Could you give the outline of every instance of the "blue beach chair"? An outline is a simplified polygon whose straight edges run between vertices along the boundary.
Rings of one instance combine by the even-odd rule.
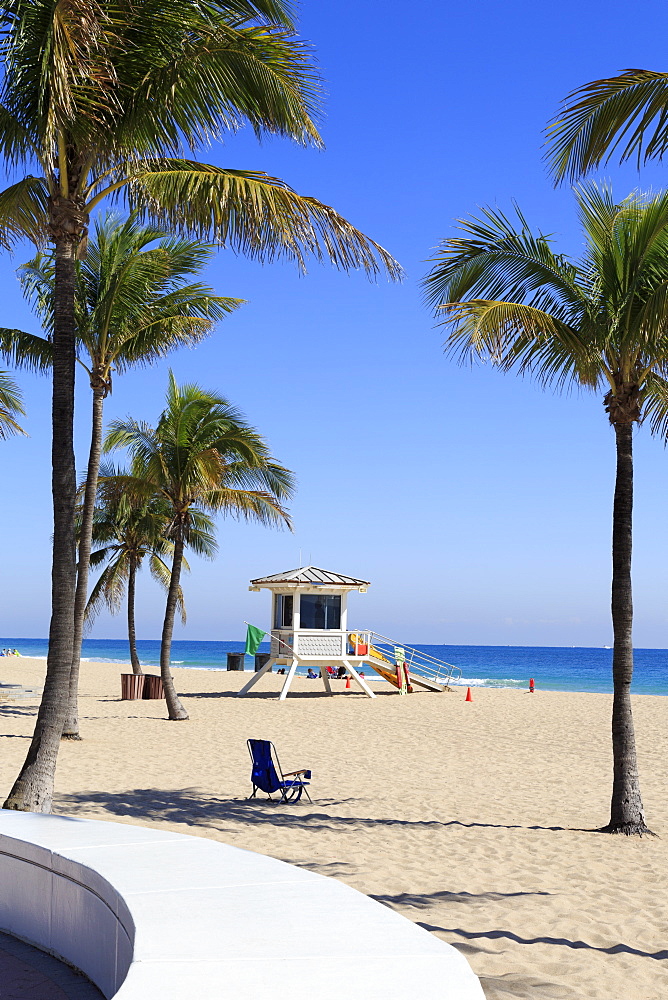
[[[281,769],[277,754],[274,745],[268,740],[248,739],[247,743],[252,763],[251,781],[253,786],[253,790],[250,798],[254,798],[260,789],[271,797],[273,792],[280,792],[280,802],[299,802],[304,791],[310,803],[312,802],[306,786],[310,783],[311,771],[304,769],[284,774]]]

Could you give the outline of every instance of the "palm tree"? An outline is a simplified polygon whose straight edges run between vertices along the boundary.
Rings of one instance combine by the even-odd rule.
[[[576,190],[577,204],[586,242],[583,256],[575,261],[554,251],[551,238],[533,232],[518,209],[518,223],[493,210],[461,223],[462,235],[443,242],[424,283],[427,297],[449,330],[445,349],[466,358],[486,357],[502,369],[535,375],[544,385],[573,383],[604,392],[603,403],[616,437],[617,470],[614,496],[612,558],[613,689],[612,735],[614,770],[610,820],[606,832],[648,833],[640,793],[630,692],[633,669],[631,562],[633,488],[632,427],[649,417],[653,433],[668,435],[668,192],[646,197],[636,194],[617,205],[609,188],[592,185]]]
[[[273,460],[264,440],[225,399],[191,384],[179,386],[170,371],[165,408],[155,429],[132,419],[112,421],[104,444],[105,452],[121,447],[130,449],[132,476],[115,478],[114,491],[122,489],[139,497],[159,497],[170,503],[171,523],[167,533],[174,549],[161,642],[161,672],[170,720],[186,720],[188,715],[177,695],[170,669],[172,637],[184,549],[194,541],[194,531],[202,514],[223,513],[271,525],[291,524],[281,502],[292,495],[293,475]]]
[[[111,214],[95,224],[95,239],[89,243],[85,260],[77,263],[75,310],[79,348],[78,361],[87,374],[92,392],[92,429],[84,496],[78,527],[78,565],[74,617],[73,657],[70,675],[69,707],[62,738],[79,740],[78,687],[81,647],[87,596],[93,517],[102,444],[104,400],[112,389],[112,371],[121,376],[130,366],[149,364],[179,346],[193,346],[210,333],[216,324],[241,304],[241,300],[218,296],[206,285],[187,281],[202,269],[214,253],[213,247],[198,241],[168,237],[163,229],[139,224],[133,216],[124,222]],[[10,329],[0,336],[0,345],[15,364],[40,370],[49,361],[52,350],[55,263],[54,255],[39,255],[19,271],[25,294],[31,299],[47,333],[45,338]]]
[[[141,218],[210,239],[263,261],[282,256],[302,266],[309,254],[347,270],[360,267],[373,274],[383,268],[394,278],[401,272],[393,258],[334,211],[312,197],[299,196],[280,180],[259,172],[219,168],[191,158],[212,140],[249,123],[258,136],[275,133],[304,144],[320,142],[314,120],[319,108],[320,86],[305,46],[295,36],[289,4],[283,0],[137,0],[131,4],[124,0],[8,0],[2,11],[3,80],[0,89],[0,151],[12,173],[24,173],[0,194],[0,241],[8,246],[24,238],[54,247],[52,494],[54,514],[51,623],[44,693],[26,760],[5,804],[5,808],[50,812],[58,748],[69,703],[69,679],[73,657],[76,572],[74,511],[76,486],[73,428],[76,319],[75,314],[75,258],[85,256],[89,216],[105,199],[120,200],[139,211]]]
[[[556,180],[577,179],[618,154],[620,163],[633,158],[638,165],[651,159],[661,159],[668,149],[668,74],[638,69],[629,69],[616,76],[588,83],[569,94],[558,117],[548,128],[548,161]]]
[[[171,522],[171,507],[164,499],[157,497],[138,503],[122,487],[114,488],[114,477],[119,476],[125,481],[129,473],[104,464],[100,471],[107,503],[94,509],[93,542],[98,546],[91,554],[91,567],[104,567],[92,591],[86,607],[86,623],[90,624],[104,605],[113,613],[119,611],[124,594],[127,590],[127,614],[129,649],[134,674],[143,674],[136,647],[135,608],[136,576],[147,556],[151,575],[167,592],[171,573],[167,560],[173,556],[173,543],[164,536]],[[198,516],[191,530],[190,544],[198,553],[212,559],[217,549],[213,523],[207,515],[197,512]],[[177,605],[183,625],[188,619],[182,591],[179,587]],[[188,570],[189,566],[184,558],[183,569]]]
[[[15,420],[16,416],[25,414],[19,389],[11,377],[5,371],[0,371],[0,441],[15,434],[26,434]]]

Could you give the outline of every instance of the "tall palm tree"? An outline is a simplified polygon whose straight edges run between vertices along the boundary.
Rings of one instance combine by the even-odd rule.
[[[116,479],[114,490],[123,489],[138,496],[164,498],[171,506],[171,523],[167,534],[174,548],[161,642],[161,671],[170,721],[185,720],[188,715],[177,695],[170,669],[171,646],[184,549],[192,543],[198,515],[222,513],[271,525],[291,524],[282,502],[292,495],[293,475],[272,459],[265,441],[227,400],[191,384],[179,385],[170,371],[165,408],[155,429],[133,419],[112,421],[105,442],[105,452],[119,447],[130,449],[132,476]]]
[[[18,415],[24,415],[25,411],[22,404],[21,394],[14,380],[5,371],[0,371],[0,441],[15,434],[25,434],[24,430],[20,427],[15,418]]]
[[[88,376],[92,393],[92,429],[83,503],[78,528],[78,564],[74,616],[73,656],[69,684],[69,707],[62,735],[67,739],[79,739],[78,690],[81,646],[87,597],[93,517],[102,444],[104,400],[112,389],[112,372],[120,375],[133,366],[148,364],[180,346],[192,346],[209,334],[220,320],[240,305],[242,300],[217,296],[210,287],[188,280],[202,269],[214,253],[213,247],[200,241],[166,236],[164,229],[138,223],[135,217],[122,221],[112,214],[96,222],[94,239],[89,243],[85,259],[76,265],[76,291],[75,308],[79,362]],[[0,334],[0,345],[15,364],[39,369],[48,364],[52,351],[55,273],[54,254],[40,255],[19,270],[24,291],[33,303],[48,336],[41,337],[11,329]]]
[[[602,400],[615,433],[617,462],[613,512],[612,564],[613,686],[612,738],[614,769],[610,819],[605,831],[630,834],[648,832],[640,793],[630,691],[633,671],[631,561],[633,487],[632,428],[648,417],[653,431],[664,437],[668,434],[668,192],[652,196],[633,195],[618,205],[609,189],[590,185],[575,192],[586,243],[582,258],[573,260],[554,251],[551,238],[532,232],[520,210],[516,223],[493,209],[461,223],[461,235],[443,241],[424,284],[427,296],[448,331],[445,349],[464,358],[488,358],[505,372],[514,369],[559,387],[571,382],[605,393]]]
[[[69,678],[73,656],[76,573],[74,516],[76,480],[73,434],[75,351],[75,258],[84,256],[90,215],[105,199],[122,200],[145,220],[158,221],[266,261],[281,256],[303,266],[309,254],[346,269],[361,267],[371,274],[383,269],[396,278],[400,269],[391,256],[330,208],[311,197],[299,196],[281,181],[260,172],[219,168],[191,158],[211,141],[248,123],[258,135],[275,133],[304,144],[321,142],[314,121],[319,109],[320,86],[306,47],[296,38],[289,4],[283,0],[147,0],[7,0],[0,15],[0,49],[4,71],[0,92],[0,153],[17,180],[0,193],[0,241],[8,245],[25,238],[54,247],[55,277],[53,333],[52,486],[54,515],[51,619],[45,688],[27,758],[4,806],[8,808],[50,812],[57,754],[69,701]]]
[[[90,624],[105,604],[112,613],[119,612],[124,594],[126,594],[128,637],[131,662],[134,674],[142,674],[136,643],[135,610],[136,575],[147,557],[152,578],[167,592],[171,573],[168,562],[173,555],[173,543],[164,535],[171,522],[171,507],[164,499],[155,497],[136,503],[128,492],[113,487],[113,477],[122,476],[124,480],[129,473],[105,465],[100,470],[107,501],[103,506],[95,506],[93,527],[93,543],[97,546],[91,554],[91,568],[104,567],[91,592],[86,608],[86,623]],[[212,558],[217,548],[211,519],[200,513],[196,524],[192,526],[190,544],[200,554]],[[187,619],[183,594],[180,587],[176,604],[184,625]],[[184,558],[183,569],[189,568]]]
[[[638,165],[651,159],[662,159],[668,149],[668,73],[637,69],[629,69],[616,76],[594,81],[577,89],[567,96],[560,113],[548,128],[548,162],[556,180],[577,179],[617,155],[620,162],[634,158]]]

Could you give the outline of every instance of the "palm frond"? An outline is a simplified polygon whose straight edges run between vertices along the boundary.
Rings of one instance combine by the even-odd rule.
[[[150,572],[153,578],[161,587],[166,593],[169,589],[171,578],[171,569],[160,556],[154,553],[149,560],[149,564]],[[187,614],[182,587],[179,585],[177,592],[177,608],[180,614],[182,624],[186,626],[187,620]],[[188,570],[189,567],[185,558],[182,563],[182,570]]]
[[[662,158],[668,147],[668,74],[629,68],[618,76],[594,81],[572,92],[566,99],[558,117],[547,129],[548,163],[556,181],[575,180],[618,154],[620,162],[634,158],[638,165],[652,158]]]
[[[433,266],[422,283],[425,300],[438,313],[444,303],[473,299],[527,301],[535,308],[559,315],[562,322],[571,322],[582,312],[586,300],[581,286],[583,278],[575,265],[564,256],[553,252],[550,238],[541,233],[533,234],[522,212],[516,207],[517,223],[499,211],[488,208],[482,210],[482,217],[459,220],[458,227],[462,235],[445,239],[439,246],[437,255],[429,261]]]
[[[656,428],[668,429],[661,416],[662,379],[668,378],[668,192],[650,193],[637,192],[618,202],[608,185],[587,184],[576,188],[577,207],[585,238],[585,250],[577,262],[554,253],[547,236],[532,233],[519,210],[516,223],[498,211],[486,210],[481,218],[459,223],[464,234],[444,241],[423,286],[440,324],[449,330],[444,349],[464,360],[489,360],[504,370],[516,369],[558,389],[573,383],[593,389],[603,387],[615,395],[633,388]]]
[[[10,167],[16,167],[31,159],[39,159],[40,150],[36,144],[31,130],[19,121],[4,105],[0,104],[0,155],[5,163]]]
[[[169,23],[172,47],[149,69],[132,94],[132,99],[118,126],[118,141],[123,146],[151,114],[151,130],[158,135],[162,148],[177,151],[183,140],[191,150],[207,144],[212,134],[237,130],[247,121],[259,137],[266,132],[287,136],[302,144],[322,145],[315,122],[320,115],[321,87],[308,47],[297,39],[292,31],[272,25],[246,25],[221,16],[198,31],[197,23],[193,23],[190,38],[184,38],[175,48],[173,24]]]
[[[26,434],[15,419],[15,415],[25,415],[20,391],[14,381],[6,372],[0,371],[0,439],[4,439],[15,434]]]
[[[90,565],[92,568],[96,568],[100,566],[105,562],[109,560],[112,554],[117,551],[117,546],[105,546],[107,547],[100,548],[92,552],[90,556]]]
[[[47,205],[48,193],[44,180],[40,177],[27,176],[0,192],[0,244],[8,249],[25,238],[31,241],[38,247],[43,246],[48,237],[47,229],[48,215]]]
[[[651,433],[662,438],[664,442],[668,442],[668,379],[667,374],[661,375],[655,372],[650,372],[646,381],[646,391],[644,405],[644,419],[649,422]]]
[[[314,198],[299,195],[280,180],[260,172],[225,169],[184,159],[147,161],[129,176],[126,197],[132,209],[153,224],[168,224],[197,238],[212,238],[218,243],[250,257],[264,261],[284,258],[294,262],[304,271],[308,256],[320,262],[327,261],[342,270],[363,270],[371,277],[384,270],[392,280],[399,280],[403,273],[401,267],[385,249],[359,231],[333,209]]]
[[[446,353],[457,355],[460,361],[478,359],[490,361],[504,371],[516,368],[522,373],[537,374],[545,385],[556,381],[560,386],[569,379],[582,380],[582,374],[588,367],[587,346],[574,330],[549,313],[523,303],[504,301],[469,300],[442,306],[443,324],[451,328],[451,332],[445,344]],[[564,373],[564,357],[574,359],[566,377]]]
[[[13,329],[0,328],[0,354],[15,367],[28,369],[34,371],[46,371],[52,366],[53,350],[51,342],[45,338],[19,330]]]
[[[212,294],[212,290],[200,285],[190,285],[161,297],[157,302],[148,305],[136,319],[136,324],[129,328],[114,330],[114,341],[108,345],[108,352],[113,353],[115,370],[121,375],[129,366],[150,364],[155,360],[165,356],[177,348],[195,346],[212,333],[216,325],[242,305],[244,300]]]
[[[241,520],[254,520],[266,526],[277,527],[286,527],[292,531],[292,524],[288,512],[272,494],[259,491],[223,488],[210,491],[207,496],[207,507],[211,510]]]
[[[92,625],[95,618],[105,605],[112,614],[117,614],[121,607],[129,573],[129,561],[126,553],[121,549],[107,565],[96,582],[89,597],[86,607],[85,615],[88,626]]]

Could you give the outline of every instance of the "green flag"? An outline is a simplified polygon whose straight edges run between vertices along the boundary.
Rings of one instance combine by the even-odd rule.
[[[245,655],[255,655],[266,633],[258,628],[249,624],[247,627],[247,633],[245,651]]]

